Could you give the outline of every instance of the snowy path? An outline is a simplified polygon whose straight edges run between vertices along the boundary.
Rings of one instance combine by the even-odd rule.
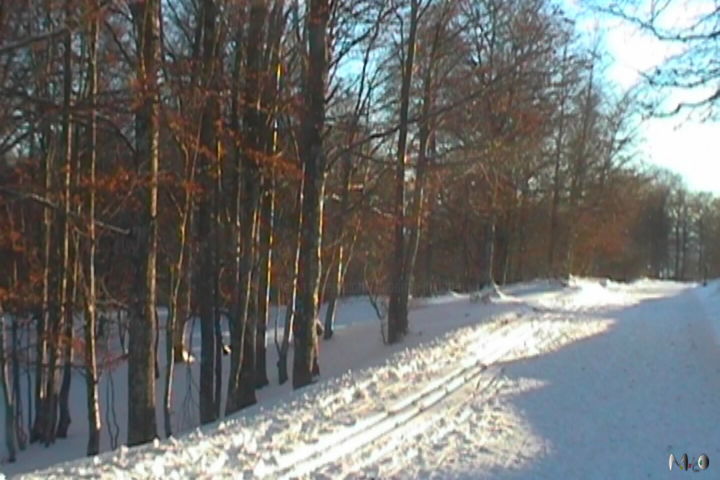
[[[646,300],[634,307],[618,309],[606,308],[594,313],[617,318],[616,325],[606,334],[532,361],[511,366],[507,369],[508,376],[516,382],[529,377],[545,385],[532,393],[515,395],[509,392],[508,403],[516,410],[539,442],[535,445],[542,453],[521,463],[516,471],[494,470],[493,478],[672,478],[681,473],[667,471],[667,460],[670,453],[696,456],[706,452],[720,469],[720,429],[718,424],[720,408],[720,352],[711,322],[720,320],[706,315],[694,291],[662,284],[645,291],[631,291],[634,295],[661,294],[664,298]],[[711,465],[711,470],[705,473],[708,478],[720,478]]]
[[[542,281],[510,287],[492,304],[470,303],[465,295],[429,301],[412,315],[413,334],[399,347],[372,346],[377,326],[362,323],[346,330],[326,346],[324,359],[333,362],[324,371],[335,376],[312,387],[274,398],[271,405],[255,407],[236,417],[177,438],[136,449],[120,449],[97,458],[61,465],[30,478],[388,478],[547,479],[570,478],[672,478],[682,473],[667,471],[668,454],[709,455],[711,463],[707,478],[718,478],[711,472],[720,468],[720,429],[715,425],[720,406],[720,349],[717,324],[720,311],[720,282],[703,289],[680,284],[646,281],[623,285],[593,280],[575,280],[565,289]],[[348,364],[364,366],[343,373]]]
[[[709,478],[719,478],[711,471],[720,467],[720,429],[717,424],[720,410],[720,351],[713,326],[698,298],[696,291],[672,284],[649,283],[618,293],[641,301],[637,305],[618,303],[612,306],[587,304],[562,296],[541,299],[545,307],[560,306],[553,315],[572,317],[577,323],[607,318],[615,320],[611,328],[603,334],[537,357],[507,363],[495,397],[474,397],[452,418],[441,419],[435,427],[397,447],[381,459],[363,468],[364,475],[386,478],[459,478],[542,479],[673,478],[681,473],[668,471],[668,455],[687,453],[691,458],[705,452],[711,458],[711,468],[704,474]]]

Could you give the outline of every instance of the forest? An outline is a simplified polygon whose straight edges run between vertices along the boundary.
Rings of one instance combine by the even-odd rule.
[[[557,2],[549,0],[0,0],[0,381],[9,461],[30,443],[59,444],[76,422],[88,422],[87,455],[98,454],[106,426],[98,388],[101,378],[122,362],[127,368],[127,427],[126,445],[142,444],[177,431],[172,419],[173,369],[194,359],[188,349],[188,324],[199,324],[199,383],[185,386],[196,391],[198,424],[208,424],[258,402],[256,392],[268,384],[268,370],[278,368],[278,379],[299,389],[317,380],[319,343],[333,341],[336,305],[344,295],[367,295],[375,301],[385,343],[399,343],[412,327],[407,319],[410,299],[451,291],[469,292],[536,278],[605,277],[620,281],[647,277],[699,282],[720,275],[720,198],[690,190],[678,175],[650,165],[639,153],[640,127],[649,110],[642,89],[620,90],[603,74],[608,62],[601,43],[583,33]],[[71,419],[68,398],[80,380],[86,392],[87,419]],[[288,305],[274,337],[269,335],[271,309]],[[657,72],[650,85],[681,81]],[[278,350],[277,366],[266,361],[270,348]]]

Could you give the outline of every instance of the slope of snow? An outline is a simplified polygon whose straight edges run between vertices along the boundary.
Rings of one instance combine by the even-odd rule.
[[[261,403],[231,418],[152,445],[109,452],[98,457],[61,464],[25,477],[40,478],[331,478],[666,478],[668,453],[695,455],[704,453],[720,459],[720,431],[712,422],[720,408],[720,347],[716,335],[720,305],[720,282],[703,287],[648,280],[623,285],[599,279],[572,279],[566,288],[545,280],[509,287],[489,304],[471,302],[469,296],[451,294],[422,303],[412,312],[411,333],[401,346],[382,346],[377,319],[357,313],[368,304],[357,297],[343,306],[355,312],[333,340],[322,344],[321,365],[324,381],[298,391],[276,386],[259,391]]]
[[[194,477],[201,473],[232,476],[243,470],[250,477],[271,475],[289,465],[326,435],[336,435],[344,429],[351,428],[397,404],[415,391],[451,373],[471,348],[482,349],[513,331],[505,323],[517,315],[509,314],[475,327],[466,327],[412,348],[393,349],[380,345],[377,359],[395,349],[391,358],[383,358],[379,366],[346,372],[330,380],[299,391],[289,392],[283,401],[270,408],[263,404],[244,411],[235,417],[168,442],[159,442],[153,446],[115,452],[98,459],[85,460],[54,469],[54,475],[72,477],[89,473],[114,476],[129,472],[140,477],[148,474],[171,478],[176,474],[181,478]],[[432,334],[437,325],[418,319],[414,328],[427,324],[421,336],[418,331],[407,343],[418,343],[419,337]],[[356,327],[350,342],[357,344],[357,339],[371,332]],[[344,348],[342,352],[326,352],[326,362],[337,353],[353,355]],[[51,472],[41,472],[38,477],[47,478]],[[455,310],[462,309],[462,305],[455,305]]]
[[[412,333],[401,346],[389,347],[382,344],[379,321],[368,299],[363,297],[346,297],[339,301],[335,337],[330,341],[321,343],[321,380],[339,378],[351,369],[357,370],[381,364],[387,360],[388,355],[423,343],[427,343],[453,329],[481,322],[493,314],[498,314],[509,309],[503,305],[487,309],[475,309],[470,306],[465,295],[448,294],[428,301],[427,307],[412,312]],[[84,377],[78,372],[74,372],[70,406],[73,421],[67,439],[60,439],[49,448],[36,444],[30,445],[27,450],[18,453],[18,462],[0,464],[0,473],[13,475],[47,467],[56,463],[84,457],[87,438]],[[104,371],[99,386],[103,426],[100,445],[103,451],[110,451],[109,426],[116,430],[117,439],[122,443],[126,437],[127,393],[127,372],[125,363],[121,361]],[[190,431],[197,425],[199,364],[192,362],[176,366],[174,378],[173,425],[176,434]],[[294,396],[290,383],[278,386],[276,365],[277,355],[273,341],[275,334],[275,318],[281,325],[285,309],[272,311],[268,336],[268,373],[271,384],[257,392],[260,408],[267,409]],[[198,322],[190,322],[187,327],[190,333],[189,343],[193,356],[199,358],[200,339]],[[163,386],[158,382],[158,428],[163,436],[161,402]],[[119,344],[107,346],[108,355],[119,355]],[[24,399],[28,378],[32,382],[32,374],[28,377],[23,373],[21,380]],[[160,357],[160,381],[165,377],[164,355]],[[159,351],[164,353],[164,332],[161,332]],[[4,438],[4,422],[0,422],[0,438]],[[229,358],[225,356],[223,368],[226,375]],[[114,399],[114,409],[109,408],[111,395]],[[0,442],[0,457],[4,450],[4,442]],[[109,415],[114,412],[117,424]],[[292,363],[292,346],[288,360]],[[277,337],[283,337],[281,327]],[[28,411],[26,403],[23,411]]]

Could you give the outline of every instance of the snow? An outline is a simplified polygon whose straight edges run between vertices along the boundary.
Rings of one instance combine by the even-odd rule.
[[[143,447],[114,450],[92,458],[50,466],[54,462],[82,457],[84,448],[82,386],[78,376],[73,388],[79,391],[71,438],[46,449],[34,446],[19,455],[18,463],[0,466],[5,474],[26,473],[37,468],[51,468],[27,474],[25,478],[310,478],[548,478],[668,478],[667,459],[670,453],[695,457],[703,453],[720,460],[720,430],[712,422],[720,408],[720,330],[720,281],[703,286],[645,279],[625,285],[601,279],[571,278],[565,286],[545,279],[501,288],[485,302],[473,302],[475,296],[450,293],[433,299],[416,299],[411,314],[411,333],[400,346],[382,345],[379,324],[367,300],[359,297],[343,300],[338,313],[339,327],[333,340],[321,343],[321,382],[297,391],[276,384],[274,368],[270,368],[272,386],[258,392],[259,404],[230,418]],[[177,393],[195,372],[193,365],[179,368]],[[125,379],[115,378],[120,408]],[[268,365],[275,367],[274,346],[269,346]],[[180,398],[174,420],[184,407]]]

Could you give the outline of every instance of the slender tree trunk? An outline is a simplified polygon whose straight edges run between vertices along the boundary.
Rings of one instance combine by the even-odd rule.
[[[463,272],[463,290],[467,292],[476,287],[475,282],[474,268],[471,268],[475,263],[471,253],[471,248],[468,236],[470,233],[470,209],[464,207],[462,214],[462,254],[459,267]],[[470,198],[471,190],[471,180],[468,178],[464,183],[464,189],[466,198]]]
[[[424,268],[424,279],[423,294],[426,296],[432,296],[434,293],[434,270],[435,248],[435,244],[432,238],[428,238],[425,243]],[[434,210],[435,202],[433,198],[428,207],[428,224],[427,228],[428,232],[433,232],[434,224]]]
[[[557,241],[559,225],[559,216],[558,212],[560,203],[560,195],[561,183],[560,172],[564,141],[565,125],[565,113],[567,98],[567,88],[565,84],[565,71],[567,59],[567,44],[563,50],[561,90],[558,131],[555,137],[554,162],[553,187],[551,204],[550,221],[549,246],[548,251],[548,273],[553,277],[557,276],[558,272],[555,264],[556,258]]]
[[[258,301],[258,315],[256,349],[256,387],[262,387],[269,384],[266,360],[266,336],[270,305],[270,298],[272,279],[272,260],[274,236],[275,196],[273,179],[268,179],[262,201],[261,214],[262,221],[260,227],[260,259]]]
[[[398,343],[407,332],[408,326],[408,300],[403,294],[404,279],[406,259],[405,231],[405,183],[407,143],[409,124],[409,109],[416,43],[419,4],[419,0],[411,0],[411,14],[406,58],[403,67],[397,161],[395,176],[394,213],[394,243],[390,292],[388,311],[388,343]]]
[[[27,439],[23,431],[22,417],[23,409],[22,405],[20,373],[20,364],[18,350],[20,346],[20,342],[18,336],[18,326],[17,317],[12,317],[11,331],[12,351],[10,359],[12,364],[12,389],[13,399],[15,406],[15,429],[17,440],[17,445],[20,450],[25,450]]]
[[[594,85],[594,63],[590,68],[590,72],[583,105],[582,118],[579,142],[574,156],[573,175],[571,181],[568,207],[570,220],[568,224],[568,236],[566,253],[565,258],[565,274],[569,276],[574,273],[574,252],[578,234],[576,226],[581,199],[585,180],[588,144],[593,113],[592,106],[592,97]]]
[[[304,173],[297,191],[296,204],[298,206],[293,264],[293,270],[291,278],[290,294],[287,302],[285,316],[282,341],[278,349],[278,363],[277,361],[279,384],[284,384],[289,378],[287,361],[288,357],[291,335],[294,330],[294,325],[296,318],[298,283],[300,264],[300,255],[302,230],[303,214],[301,206],[303,202],[304,180]]]
[[[432,144],[434,150],[435,142],[430,140],[434,130],[430,116],[433,105],[433,71],[435,67],[436,54],[444,23],[438,21],[430,51],[429,60],[423,80],[423,92],[420,125],[419,130],[419,140],[418,155],[415,172],[415,184],[411,200],[409,238],[404,267],[403,268],[401,298],[404,303],[407,317],[407,307],[412,291],[415,265],[421,237],[425,206],[425,187],[428,164],[428,151]]]
[[[79,259],[77,254],[78,248],[78,244],[75,240],[71,255],[73,259],[74,266],[71,278],[72,285],[68,287],[67,297],[65,311],[65,320],[63,340],[63,360],[62,379],[58,404],[59,408],[59,417],[56,434],[57,438],[67,438],[68,430],[71,423],[70,402],[69,396],[71,387],[72,375],[73,350],[74,336],[74,314],[76,302],[76,288],[78,279]],[[69,293],[72,289],[73,293]]]
[[[258,317],[256,347],[256,387],[262,387],[269,384],[267,368],[267,327],[269,318],[273,280],[273,256],[275,228],[275,198],[276,180],[272,165],[264,170],[264,189],[261,208],[260,243],[260,261],[258,299]],[[270,17],[270,26],[267,37],[267,59],[265,65],[269,85],[264,92],[264,112],[270,112],[263,115],[264,139],[266,155],[273,157],[278,151],[278,106],[282,76],[282,66],[280,58],[280,51],[285,19],[284,14],[284,0],[277,0],[274,5]]]
[[[0,373],[3,392],[7,398],[3,398],[6,410],[6,431],[8,452],[13,457],[17,448],[24,450],[26,446],[26,441],[23,429],[22,418],[22,401],[20,387],[20,371],[19,354],[20,342],[18,336],[18,312],[5,316],[0,303]],[[11,292],[17,289],[20,284],[28,281],[29,272],[15,240],[11,240],[10,252],[15,251],[8,259],[7,271],[9,279],[8,285]],[[9,231],[18,233],[24,237],[27,233],[25,215],[25,210],[21,207],[17,208],[17,217],[21,226],[15,228],[15,212],[6,204]],[[10,342],[11,347],[9,353],[5,347],[5,332],[8,322],[10,326]]]
[[[53,299],[53,283],[55,276],[54,271],[56,267],[53,257],[55,249],[53,242],[55,240],[54,221],[57,213],[50,209],[44,209],[43,214],[42,242],[43,248],[43,271],[42,310],[37,314],[35,362],[35,386],[34,390],[35,404],[35,415],[30,434],[30,442],[42,441],[48,419],[47,366],[49,359],[49,351],[50,347],[48,341]],[[44,144],[43,178],[44,188],[44,196],[49,199],[54,186],[53,175],[55,168],[55,143],[49,121],[45,120],[41,125],[42,139],[39,143]],[[45,80],[51,76],[50,70],[51,62],[46,61],[44,72],[44,77],[37,87],[38,91],[45,97],[49,97],[48,84]],[[49,42],[45,54],[46,59],[51,57],[54,43]]]
[[[330,289],[327,296],[327,304],[324,325],[323,338],[327,340],[331,339],[334,334],[335,317],[337,308],[337,300],[342,288],[342,274],[344,266],[345,254],[345,250],[341,239],[338,239],[339,244],[336,248],[335,258],[330,273]]]
[[[516,259],[513,277],[512,281],[523,281],[525,278],[524,272],[528,241],[526,231],[527,231],[528,215],[527,200],[528,196],[527,191],[527,179],[525,182],[525,187],[521,199],[518,223],[518,227],[515,235],[516,255]]]
[[[215,330],[219,312],[217,284],[218,280],[218,253],[215,245],[218,233],[218,211],[217,172],[219,168],[219,145],[217,135],[217,124],[219,116],[219,104],[217,86],[217,76],[219,75],[217,26],[218,8],[215,0],[203,0],[201,7],[201,21],[198,25],[202,42],[200,62],[203,68],[197,93],[202,99],[202,111],[199,146],[200,150],[199,176],[203,191],[198,203],[198,239],[200,247],[199,258],[200,263],[196,286],[198,292],[201,338],[200,381],[199,404],[200,420],[203,424],[211,422],[218,418],[220,398],[216,398],[216,385],[222,380],[215,376],[216,353],[219,347]]]
[[[97,137],[97,110],[96,106],[98,87],[98,70],[97,66],[98,54],[99,18],[93,18],[91,22],[89,36],[90,45],[89,49],[88,76],[89,101],[91,105],[90,122],[88,130],[88,150],[85,170],[88,177],[89,185],[86,197],[86,205],[88,220],[88,237],[86,241],[85,264],[85,280],[86,284],[84,313],[85,319],[84,334],[85,344],[84,361],[85,369],[88,434],[87,455],[94,455],[99,454],[101,421],[98,394],[98,379],[96,345],[96,297],[95,256],[97,239],[95,225]],[[97,0],[93,0],[90,4],[90,11],[97,11]]]
[[[214,319],[214,330],[213,332],[215,337],[214,368],[215,387],[214,390],[214,411],[216,418],[220,418],[222,413],[221,409],[222,393],[222,373],[223,367],[222,360],[225,353],[222,334],[222,314],[220,306],[220,277],[218,268],[218,275],[216,275]],[[220,243],[218,238],[216,245]],[[218,231],[217,237],[220,236]]]
[[[254,384],[256,323],[251,314],[252,291],[256,291],[253,284],[253,262],[256,250],[256,231],[258,211],[257,206],[258,189],[257,184],[259,179],[256,173],[245,172],[246,178],[244,184],[246,195],[244,205],[244,213],[241,228],[241,239],[242,249],[239,275],[236,314],[236,326],[235,331],[231,333],[231,354],[230,383],[228,387],[228,397],[226,409],[226,414],[230,414],[255,403]]]
[[[214,342],[214,377],[215,381],[214,398],[214,414],[218,419],[221,415],[222,383],[222,360],[224,353],[221,320],[222,322],[221,301],[220,270],[221,266],[220,253],[222,248],[221,241],[221,226],[222,166],[222,159],[220,143],[218,142],[216,148],[215,171],[215,185],[213,191],[213,222],[214,226],[212,250],[215,252],[213,280],[213,332],[215,337]]]
[[[350,190],[350,186],[352,175],[352,158],[349,151],[342,160],[342,189],[338,219],[334,222],[333,235],[332,239],[336,244],[334,256],[329,274],[329,281],[330,288],[328,292],[323,336],[325,340],[331,339],[334,333],[334,328],[337,299],[341,292],[344,267],[346,254],[344,242],[345,230],[349,205]],[[350,135],[349,145],[354,142],[355,135]]]
[[[63,347],[63,359],[62,378],[58,404],[59,416],[56,434],[56,438],[67,438],[68,430],[72,420],[70,412],[69,397],[72,375],[72,349],[71,344],[73,340],[71,328],[66,328],[63,341],[67,343]],[[66,322],[71,321],[68,318]]]
[[[137,70],[138,98],[135,118],[137,166],[147,165],[143,174],[147,175],[148,183],[141,224],[134,231],[136,265],[138,265],[130,314],[128,369],[128,445],[147,443],[157,436],[155,408],[155,355],[153,337],[157,320],[156,307],[156,267],[158,234],[157,225],[157,210],[159,155],[159,98],[157,80],[157,67],[159,48],[160,1],[156,0],[133,1],[131,7],[138,39],[138,59]]]
[[[188,189],[186,193],[186,201],[184,213],[184,237],[182,241],[184,254],[182,267],[178,272],[179,278],[176,279],[176,289],[173,293],[176,297],[170,301],[174,306],[174,321],[172,327],[172,346],[174,363],[183,363],[191,358],[185,343],[185,334],[186,324],[191,312],[192,272],[192,249],[189,242],[192,236],[194,197]],[[188,177],[193,183],[195,178],[193,173],[196,168],[194,162],[189,167]]]
[[[214,390],[215,379],[214,374],[215,339],[214,326],[214,254],[211,244],[211,225],[213,221],[211,201],[206,197],[199,201],[197,233],[200,247],[200,265],[196,279],[196,288],[198,295],[201,339],[199,400],[200,422],[203,424],[211,422],[217,418],[215,405]],[[202,194],[207,197],[210,193],[206,191]]]
[[[172,343],[174,363],[184,363],[189,355],[185,345],[185,330],[188,311],[181,306],[183,302],[182,302],[181,298],[178,298],[178,307],[175,314],[175,317],[172,331],[173,333]],[[183,283],[187,283],[189,274],[185,271]],[[186,287],[183,291],[189,290]],[[179,297],[183,297],[181,293]]]
[[[47,328],[49,324],[50,296],[51,289],[49,284],[52,278],[50,273],[51,267],[50,263],[52,234],[52,215],[49,209],[44,210],[43,232],[44,246],[43,253],[44,261],[43,274],[43,291],[42,310],[37,314],[35,360],[35,386],[34,390],[35,406],[35,415],[30,435],[31,443],[42,439],[47,419],[47,381],[45,364],[48,360]],[[46,178],[46,196],[49,189],[49,180],[52,174],[47,161],[43,171]],[[45,156],[49,159],[50,155]]]
[[[495,285],[494,270],[495,244],[496,236],[495,185],[493,184],[492,188],[490,206],[490,211],[483,227],[483,235],[481,271],[480,288],[489,287]]]
[[[175,361],[173,341],[174,337],[174,332],[177,322],[177,310],[178,306],[177,295],[170,302],[168,309],[168,314],[166,328],[166,336],[165,355],[166,365],[164,383],[163,406],[163,419],[164,431],[167,438],[173,435],[172,421],[172,406],[173,380]],[[170,278],[173,285],[176,281],[174,277]]]
[[[682,225],[682,236],[681,256],[680,273],[680,279],[685,281],[687,266],[688,242],[689,238],[688,217],[689,214],[687,204],[683,210]]]
[[[707,282],[705,264],[706,266],[706,239],[704,213],[702,210],[698,222],[698,253],[697,276],[703,283],[705,286]]]
[[[233,218],[232,239],[234,247],[233,268],[233,273],[236,284],[233,290],[233,299],[232,310],[229,321],[231,353],[225,413],[230,413],[230,403],[235,392],[240,373],[240,364],[242,357],[242,345],[244,324],[242,320],[245,310],[244,301],[241,297],[243,290],[241,286],[244,265],[243,250],[243,215],[244,197],[243,180],[245,175],[243,161],[243,156],[240,139],[242,135],[241,126],[241,95],[240,91],[244,41],[242,25],[238,25],[235,42],[235,54],[232,78],[231,101],[231,127],[236,138],[233,144],[234,173],[233,178],[233,205],[232,214]]]
[[[65,298],[65,310],[63,344],[62,350],[63,360],[62,379],[58,404],[59,408],[59,418],[56,433],[57,438],[66,438],[72,421],[70,410],[70,393],[72,378],[72,373],[74,334],[74,321],[77,302],[80,267],[80,238],[76,235],[70,236],[70,229],[68,224],[68,241],[69,245],[68,262],[68,268],[72,263],[72,274],[68,269],[67,278],[68,276]],[[70,188],[67,192],[68,196],[68,215],[71,208],[70,191],[76,190],[81,181],[80,177],[82,170],[80,163],[79,148],[73,148],[72,159],[73,172]],[[75,129],[73,145],[80,145],[79,130]],[[75,212],[80,218],[82,215],[82,205],[76,205]]]
[[[11,386],[8,374],[7,355],[5,349],[5,335],[6,317],[0,304],[0,386],[2,389],[2,396],[5,407],[5,440],[9,462],[16,462],[17,440],[15,405],[12,392],[12,387],[17,388],[17,385]]]
[[[680,246],[681,242],[680,229],[680,218],[675,219],[674,232],[674,248],[675,252],[674,259],[674,276],[676,280],[680,280]]]
[[[189,310],[187,301],[189,288],[190,254],[190,229],[192,224],[194,199],[192,189],[186,188],[184,192],[184,201],[177,233],[179,241],[179,248],[176,260],[170,267],[170,280],[169,289],[170,295],[166,328],[165,358],[166,362],[165,380],[163,404],[163,416],[165,435],[169,437],[173,434],[172,420],[173,379],[175,363],[185,361],[185,351],[183,339],[185,320]],[[195,181],[196,165],[194,160],[198,157],[184,148],[184,177],[189,185]]]
[[[62,134],[64,153],[62,203],[62,211],[58,218],[56,233],[57,242],[55,256],[58,266],[55,270],[53,303],[50,318],[50,335],[51,345],[48,363],[47,390],[47,419],[44,430],[43,441],[46,446],[55,441],[59,397],[58,386],[58,360],[61,355],[63,327],[67,317],[69,256],[70,243],[69,238],[70,188],[73,171],[73,160],[72,94],[72,33],[67,33],[64,40],[63,81],[63,105]],[[66,17],[71,18],[71,1],[67,0],[66,5]]]

